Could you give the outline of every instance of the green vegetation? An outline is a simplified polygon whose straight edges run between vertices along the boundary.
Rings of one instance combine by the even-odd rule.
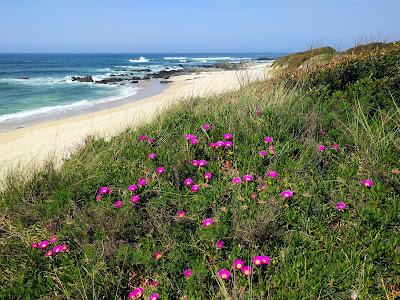
[[[277,80],[249,84],[237,91],[214,97],[190,99],[173,107],[143,128],[130,129],[108,141],[92,138],[57,170],[51,163],[25,180],[18,173],[10,174],[0,195],[1,214],[0,219],[0,299],[126,299],[129,292],[136,287],[144,287],[145,300],[153,292],[159,293],[162,299],[351,299],[393,299],[399,295],[400,273],[399,236],[400,198],[399,160],[400,154],[400,49],[395,44],[382,50],[351,57],[324,47],[320,53],[333,55],[326,67],[299,76],[293,67]],[[54,234],[69,247],[68,251],[46,258],[40,250],[31,248],[31,242],[45,239]],[[270,265],[253,266],[253,275],[247,278],[231,266],[238,257],[250,265],[254,255],[269,255]],[[149,185],[139,190],[141,199],[133,205],[128,187],[140,178],[147,178]],[[233,134],[233,148],[212,149],[208,143],[221,140],[225,133]],[[299,67],[313,57],[302,53],[299,59],[282,58]],[[182,182],[190,176],[201,188],[194,194]],[[232,177],[253,174],[252,182],[233,184]],[[96,202],[97,191],[103,186],[109,186],[113,192]],[[216,275],[221,268],[233,272],[231,279],[225,282]],[[184,137],[185,132],[197,135],[199,143],[192,146]],[[273,136],[274,155],[269,152],[263,136]],[[207,165],[201,168],[190,165],[193,159],[207,159]],[[153,144],[138,141],[142,133],[155,138]],[[293,191],[293,198],[283,199],[279,193],[288,189]],[[216,223],[204,228],[201,221],[212,217]],[[369,189],[359,182],[371,178],[375,184]],[[194,274],[187,280],[181,273],[189,267]],[[272,170],[279,172],[278,178],[269,178],[266,173]],[[166,172],[158,176],[154,170],[162,164]],[[212,172],[213,178],[207,182],[203,177],[205,171]],[[114,208],[113,204],[118,198],[123,200],[122,208]],[[336,208],[337,202],[344,202],[347,206],[342,212]],[[205,133],[200,126],[210,123],[212,128]],[[223,249],[215,247],[217,239],[225,242]],[[186,210],[185,218],[176,217],[179,210]],[[157,159],[146,158],[148,153],[157,153]],[[264,148],[268,154],[264,157],[258,154]],[[162,257],[156,260],[153,254],[159,251]],[[152,280],[158,282],[157,288],[151,285]],[[339,149],[330,148],[337,142]]]

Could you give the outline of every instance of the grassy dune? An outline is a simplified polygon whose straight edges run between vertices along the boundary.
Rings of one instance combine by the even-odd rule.
[[[400,44],[389,44],[384,47],[359,46],[356,51],[336,52],[331,48],[292,55],[276,61],[277,79],[249,84],[237,91],[218,96],[191,99],[171,108],[146,127],[128,130],[109,141],[92,138],[57,170],[50,164],[23,179],[17,171],[9,176],[1,193],[0,244],[0,299],[126,299],[131,291],[142,287],[144,300],[159,293],[161,299],[395,299],[399,289],[400,144]],[[31,247],[32,242],[46,240],[56,234],[58,244],[68,246],[46,258],[46,250]],[[249,276],[233,266],[238,258],[253,269]],[[206,166],[193,166],[193,160],[207,160]],[[221,147],[210,147],[210,143],[221,141],[229,134]],[[264,256],[265,262],[258,266],[254,256]],[[224,279],[221,270],[230,271],[231,277]],[[191,187],[184,184],[186,178],[194,179]],[[184,134],[197,135],[187,141]],[[232,182],[235,177],[241,178],[241,183]],[[156,158],[147,158],[150,153],[157,154]],[[208,130],[203,129],[203,124],[211,124]],[[203,178],[210,171],[212,178]]]

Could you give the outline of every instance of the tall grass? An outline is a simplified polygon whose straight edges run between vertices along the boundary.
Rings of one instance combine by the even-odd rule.
[[[399,235],[398,228],[400,212],[399,190],[400,125],[398,68],[400,53],[393,51],[327,68],[299,78],[282,78],[278,81],[261,81],[245,84],[240,90],[222,95],[188,99],[170,108],[147,126],[126,131],[108,141],[93,137],[57,170],[51,163],[27,178],[18,178],[18,173],[10,175],[1,194],[0,283],[2,298],[47,299],[126,299],[129,291],[138,286],[144,287],[146,297],[155,290],[165,299],[348,299],[356,296],[360,299],[394,299],[399,287]],[[31,242],[44,239],[56,233],[60,240],[69,245],[69,250],[49,258],[30,246]],[[272,260],[268,266],[254,267],[254,273],[248,278],[232,269],[233,259],[240,258],[250,265],[253,255],[268,255]],[[141,177],[146,177],[150,183],[140,192],[141,200],[136,204],[130,203],[127,187]],[[207,145],[227,132],[232,133],[234,146],[225,150],[214,150]],[[261,157],[258,151],[269,148],[262,139],[266,135],[274,137],[275,154]],[[192,193],[182,183],[189,176],[202,185],[198,193]],[[95,196],[100,186],[110,186],[114,192],[96,203]],[[238,185],[231,184],[232,177],[253,174],[254,181]],[[222,268],[231,270],[234,276],[228,281],[221,280],[216,273]],[[197,134],[200,144],[191,145],[183,138],[184,133]],[[209,162],[204,170],[191,166],[192,159],[205,159]],[[139,136],[144,133],[156,139],[153,144],[139,142]],[[201,225],[202,220],[212,216],[217,223],[205,229]],[[285,200],[280,197],[280,192],[290,188],[294,193],[293,198]],[[364,178],[372,178],[375,184],[369,190],[359,183]],[[271,179],[266,176],[268,170],[278,170],[279,179]],[[348,205],[343,212],[336,211],[337,201],[343,201]],[[181,273],[186,268],[191,268],[194,275],[186,280]],[[155,168],[161,164],[167,169],[163,175],[155,175]],[[206,182],[202,177],[206,170],[213,173],[212,181]],[[119,209],[112,207],[115,199],[123,199],[124,205]],[[216,249],[215,242],[220,239],[226,243],[223,249]],[[180,220],[175,214],[182,209],[186,211],[186,217]],[[213,128],[205,133],[200,126],[210,123]],[[157,250],[163,253],[159,261],[152,257]],[[147,153],[157,153],[156,160],[147,159]],[[340,144],[340,149],[329,149],[334,142]],[[325,151],[317,150],[322,143],[329,148]],[[150,281],[157,281],[160,285],[152,287]]]

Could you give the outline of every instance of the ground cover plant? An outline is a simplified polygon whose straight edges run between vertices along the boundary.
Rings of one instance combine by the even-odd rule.
[[[50,162],[26,178],[16,171],[8,176],[1,193],[0,244],[0,299],[331,299],[394,299],[399,296],[400,136],[400,50],[396,43],[383,47],[359,46],[356,51],[336,52],[324,47],[330,58],[321,67],[300,71],[298,62],[312,58],[302,52],[299,59],[290,58],[297,66],[280,65],[280,79],[247,84],[237,91],[218,96],[188,99],[169,109],[152,122],[140,128],[129,129],[108,141],[93,136],[58,169]]]

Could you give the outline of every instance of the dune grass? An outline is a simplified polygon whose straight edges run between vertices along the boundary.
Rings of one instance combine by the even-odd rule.
[[[108,141],[92,137],[58,169],[50,163],[27,178],[21,178],[17,172],[10,173],[1,192],[0,239],[0,299],[126,299],[130,291],[142,286],[145,299],[157,292],[161,299],[352,299],[393,299],[399,295],[400,271],[399,243],[400,189],[399,179],[400,135],[400,50],[393,50],[339,62],[334,65],[299,77],[287,76],[275,81],[251,83],[234,92],[206,98],[193,98],[176,105],[142,128],[130,129]],[[32,242],[47,239],[56,234],[59,243],[68,245],[68,250],[45,258],[44,251],[31,247]],[[236,258],[253,267],[253,274],[248,277],[232,267]],[[222,140],[225,133],[232,133],[233,147],[212,148],[208,144]],[[252,257],[266,254],[270,259],[269,265],[253,266]],[[127,188],[140,179],[145,178],[148,184],[131,193]],[[184,183],[185,178],[192,178],[200,190],[194,193]],[[232,178],[253,175],[252,181],[233,184]],[[96,201],[95,197],[104,185],[113,191]],[[217,275],[222,268],[230,271],[233,275],[226,281]],[[183,137],[188,133],[197,136],[198,143],[193,145]],[[193,159],[208,161],[205,167],[192,166]],[[292,190],[293,197],[285,199],[280,196],[283,190]],[[204,228],[202,221],[211,217],[215,223]],[[154,139],[153,143],[139,141],[143,134]],[[374,185],[369,188],[360,183],[365,179],[371,179]],[[342,212],[336,208],[337,202],[344,202],[347,206]],[[188,279],[183,276],[184,269],[192,269],[192,276]],[[141,195],[138,202],[130,203],[131,194]],[[267,177],[272,169],[280,175],[276,178]],[[124,202],[120,208],[113,207],[118,198]],[[164,174],[155,173],[158,166],[166,168]],[[213,174],[209,181],[202,177],[207,171]],[[187,213],[182,219],[176,215],[181,209]],[[220,250],[215,244],[219,239],[225,243]],[[273,142],[265,143],[264,136],[272,136]],[[203,124],[211,124],[211,130],[202,129]],[[147,158],[149,153],[158,154],[155,159]],[[265,157],[258,154],[262,150],[266,151]]]

